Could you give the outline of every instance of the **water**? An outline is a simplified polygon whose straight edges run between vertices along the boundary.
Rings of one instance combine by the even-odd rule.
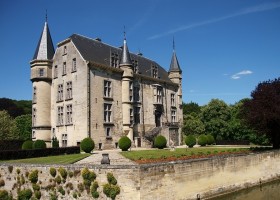
[[[213,198],[210,200],[280,200],[280,180],[276,180],[262,185],[261,187],[259,186],[251,187],[253,188],[244,189],[240,191],[221,196],[219,197]]]

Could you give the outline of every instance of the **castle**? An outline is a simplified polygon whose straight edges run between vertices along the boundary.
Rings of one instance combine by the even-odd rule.
[[[40,139],[46,141],[49,147],[54,136],[58,139],[60,146],[76,146],[80,144],[81,140],[90,136],[100,148],[105,149],[116,148],[119,138],[124,135],[128,136],[135,147],[150,146],[154,137],[159,134],[166,137],[169,145],[180,145],[182,140],[181,129],[183,123],[182,102],[182,71],[179,65],[174,48],[170,66],[168,72],[157,63],[145,57],[140,53],[136,54],[130,53],[124,36],[123,46],[119,48],[103,43],[100,38],[92,39],[81,35],[75,34],[57,44],[55,51],[50,32],[46,21],[33,58],[31,62],[31,78],[33,89],[32,122],[32,140]]]

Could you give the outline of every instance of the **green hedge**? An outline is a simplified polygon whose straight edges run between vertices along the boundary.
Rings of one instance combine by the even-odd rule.
[[[45,141],[41,140],[36,140],[33,144],[33,149],[45,149],[46,148],[46,144]]]
[[[123,150],[121,151],[127,151],[131,146],[131,140],[126,136],[124,136],[120,138],[118,144],[119,144],[119,148]]]
[[[195,144],[196,146],[196,139],[193,135],[190,135],[186,136],[185,140],[185,144],[190,148],[192,148]]]
[[[166,147],[167,141],[165,137],[161,135],[160,135],[156,137],[154,141],[154,146],[159,149],[162,149]]]
[[[203,134],[199,136],[198,139],[198,144],[202,146],[206,146],[207,142],[207,136]]]
[[[33,141],[29,140],[25,141],[22,145],[22,149],[25,150],[32,149],[33,147]]]

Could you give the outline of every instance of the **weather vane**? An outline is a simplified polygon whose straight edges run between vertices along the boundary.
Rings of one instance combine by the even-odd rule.
[[[45,15],[46,19],[46,23],[48,18],[47,13],[47,8],[46,11],[46,17]]]

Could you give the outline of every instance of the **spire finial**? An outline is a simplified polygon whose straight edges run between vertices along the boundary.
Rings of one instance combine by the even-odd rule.
[[[175,44],[174,35],[173,38],[173,51],[175,51]]]
[[[47,13],[47,8],[46,10],[46,16],[45,14],[46,21],[46,23],[48,18]]]
[[[124,26],[124,38],[126,41],[126,36],[125,25]]]

